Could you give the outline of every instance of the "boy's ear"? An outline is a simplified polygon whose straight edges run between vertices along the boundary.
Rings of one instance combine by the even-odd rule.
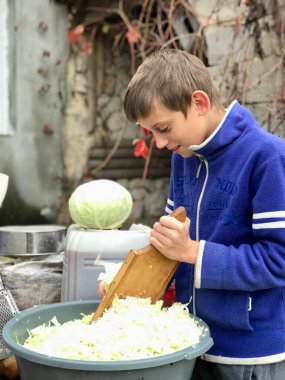
[[[193,92],[191,97],[192,103],[193,104],[200,115],[203,116],[208,113],[208,112],[210,108],[210,101],[208,95],[203,91],[197,90]]]

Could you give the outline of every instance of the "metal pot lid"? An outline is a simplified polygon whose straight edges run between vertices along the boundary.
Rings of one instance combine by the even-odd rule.
[[[58,253],[63,251],[64,247],[66,231],[66,227],[58,225],[28,225],[26,226],[8,226],[0,227],[0,255],[16,256],[29,255],[42,255]]]

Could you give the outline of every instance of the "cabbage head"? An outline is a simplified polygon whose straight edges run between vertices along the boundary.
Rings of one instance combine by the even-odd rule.
[[[88,182],[77,187],[69,199],[69,210],[71,217],[75,223],[84,228],[105,230],[119,228],[124,223],[131,213],[133,203],[131,195],[126,188],[116,182],[109,180],[101,179]]]

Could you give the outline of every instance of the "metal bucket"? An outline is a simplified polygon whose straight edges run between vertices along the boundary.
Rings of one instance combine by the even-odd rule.
[[[69,360],[59,358],[51,357],[31,351],[20,345],[27,339],[29,330],[49,321],[55,316],[60,323],[79,318],[81,313],[88,314],[92,314],[98,305],[98,302],[88,301],[73,301],[35,307],[16,314],[5,326],[3,330],[3,338],[6,345],[16,356],[17,362],[20,370],[21,380],[39,379],[44,380],[56,379],[65,380],[94,380],[96,379],[105,380],[181,380],[190,379],[192,373],[196,358],[207,351],[213,344],[212,338],[210,337],[208,328],[204,322],[197,318],[197,320],[202,326],[207,328],[206,332],[196,346],[187,348],[168,355],[164,355],[146,359],[123,361],[91,361]]]
[[[66,229],[64,226],[56,225],[32,225],[28,226],[8,226],[0,227],[0,255],[9,256],[34,256],[52,254],[62,252],[64,248]]]

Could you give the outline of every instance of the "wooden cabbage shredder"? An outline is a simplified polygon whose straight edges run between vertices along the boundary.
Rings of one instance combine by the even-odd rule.
[[[150,244],[142,249],[130,250],[127,256],[114,279],[111,283],[107,293],[98,306],[97,310],[93,313],[92,321],[94,321],[102,316],[103,312],[110,307],[115,296],[122,298],[129,296],[144,298],[151,298],[151,302],[154,303],[161,297],[167,285],[171,279],[178,266],[179,262],[170,259],[166,257]],[[184,207],[180,206],[169,215],[175,218],[181,222],[184,222],[186,218],[186,211]]]

